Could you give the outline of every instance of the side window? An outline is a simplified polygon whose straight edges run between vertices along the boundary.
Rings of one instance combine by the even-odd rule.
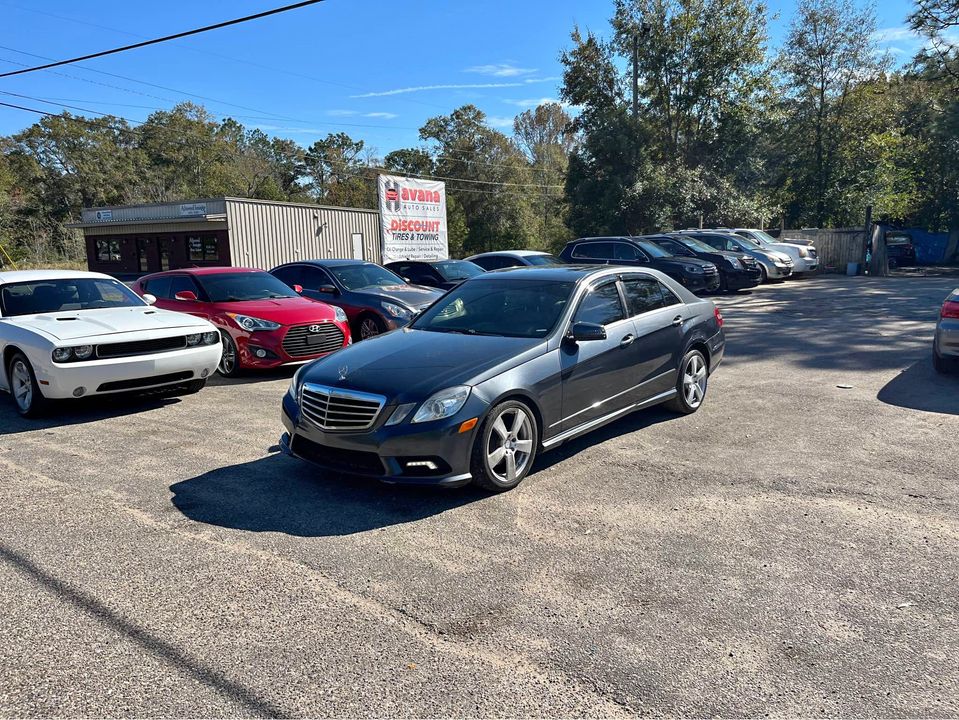
[[[681,304],[682,300],[670,289],[661,283],[660,282],[660,287],[662,295],[664,306],[671,306]]]
[[[710,236],[706,236],[704,237],[698,238],[709,245],[717,249],[725,249],[725,245],[721,238]]]
[[[502,256],[487,256],[489,257],[480,258],[478,263],[487,270],[492,270],[503,269],[515,266],[515,262],[510,258]]]
[[[144,284],[144,291],[158,298],[168,298],[172,297],[170,290],[172,278],[168,276],[153,279]]]
[[[600,259],[605,260],[612,259],[613,255],[612,243],[606,242],[588,242],[576,245],[572,253],[572,258],[587,259]]]
[[[169,291],[170,293],[169,297],[174,297],[177,293],[185,291],[192,291],[199,299],[201,296],[200,290],[192,278],[184,275],[171,276],[171,282]]]
[[[661,308],[665,306],[660,282],[651,278],[636,277],[624,279],[623,283],[629,314],[633,316]]]
[[[394,272],[402,277],[410,277],[411,264],[407,263],[397,263],[385,266],[390,270]]]
[[[301,280],[300,284],[305,288],[311,290],[317,290],[320,286],[333,284],[329,277],[322,268],[311,266],[303,266],[301,269]]]
[[[629,244],[621,242],[613,243],[614,249],[614,259],[634,261],[643,259],[640,255],[636,248]]]
[[[276,270],[272,273],[275,277],[290,287],[297,284],[302,284],[300,281],[301,271],[299,266],[294,265],[280,268]]]
[[[611,282],[590,290],[581,302],[574,319],[575,322],[588,322],[603,325],[607,325],[621,320],[625,317],[618,289],[615,282]]]
[[[419,265],[414,265],[409,266],[407,273],[400,273],[403,275],[410,278],[410,282],[417,284],[427,284],[430,282],[434,281],[433,274],[429,268]]]

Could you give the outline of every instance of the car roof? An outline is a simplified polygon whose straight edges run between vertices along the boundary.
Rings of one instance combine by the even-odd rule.
[[[528,250],[509,250],[505,251],[495,251],[480,253],[471,256],[465,259],[470,260],[477,257],[491,257],[495,256],[518,257],[524,257],[540,255],[549,255],[550,253],[544,251]]]
[[[28,270],[0,271],[0,284],[16,282],[28,282],[46,280],[89,278],[110,279],[116,279],[111,276],[101,273],[85,271],[59,270],[41,270]]]
[[[149,278],[162,277],[172,275],[182,274],[197,275],[212,275],[228,273],[242,273],[265,272],[264,270],[257,268],[234,267],[224,266],[218,266],[214,267],[202,267],[182,268],[173,270],[163,271],[146,275],[140,279]]]
[[[636,272],[647,273],[651,269],[644,267],[614,266],[608,265],[586,265],[565,264],[557,265],[523,266],[494,270],[471,278],[469,282],[506,279],[531,280],[546,282],[576,282],[596,276],[607,275],[619,275],[625,273]]]
[[[324,267],[337,267],[359,265],[377,265],[368,261],[356,259],[310,259],[306,260],[296,261],[283,264],[288,265],[303,264]]]

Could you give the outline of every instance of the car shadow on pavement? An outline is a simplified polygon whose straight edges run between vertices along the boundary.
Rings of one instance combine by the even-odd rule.
[[[180,398],[160,395],[124,395],[92,397],[83,399],[67,400],[57,403],[50,409],[48,414],[35,418],[24,418],[16,411],[10,398],[6,393],[0,393],[0,436],[96,422],[111,418],[135,414],[181,402]]]
[[[267,370],[246,371],[235,377],[225,377],[218,372],[211,375],[208,381],[208,386],[227,386],[253,384],[261,382],[266,382],[283,379],[290,380],[301,365],[290,365]]]
[[[372,480],[329,473],[307,463],[276,453],[254,461],[216,469],[170,486],[172,503],[183,515],[197,522],[233,529],[255,532],[277,532],[304,537],[347,535],[420,520],[481,499],[489,495],[469,487],[453,490],[444,488],[389,485]]]
[[[959,375],[945,375],[937,373],[932,366],[931,356],[917,361],[901,372],[881,389],[877,395],[879,401],[892,405],[917,410],[946,414],[959,415]]]

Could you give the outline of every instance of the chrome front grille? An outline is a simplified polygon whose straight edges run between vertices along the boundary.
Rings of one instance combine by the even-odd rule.
[[[328,353],[341,348],[344,340],[344,334],[337,325],[331,322],[325,322],[308,325],[296,326],[289,329],[283,341],[282,346],[285,352],[292,357],[305,357]]]
[[[384,396],[308,383],[304,383],[300,398],[302,415],[307,422],[323,430],[334,431],[359,431],[371,428],[387,400]]]

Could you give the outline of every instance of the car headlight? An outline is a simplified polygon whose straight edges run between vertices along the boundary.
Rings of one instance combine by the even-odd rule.
[[[384,302],[382,305],[385,311],[393,317],[402,320],[409,320],[412,316],[412,311],[404,307],[388,302]]]
[[[415,403],[408,403],[397,406],[385,424],[387,426],[397,425],[403,421],[415,407]]]
[[[739,259],[726,257],[725,259],[730,266],[735,269],[742,269],[742,264]]]
[[[212,345],[216,344],[221,341],[220,335],[218,331],[210,331],[202,334],[202,340],[203,344],[208,345]]]
[[[415,414],[411,422],[416,423],[437,420],[453,416],[461,409],[467,400],[472,389],[468,386],[456,386],[435,393],[422,404]]]
[[[279,329],[281,326],[279,323],[241,314],[227,313],[240,327],[248,331],[266,331]]]
[[[342,308],[337,306],[333,306],[334,308],[335,320],[338,322],[347,322],[347,316],[345,312]]]
[[[67,347],[65,348],[55,348],[52,352],[52,357],[53,361],[58,363],[67,362],[73,357],[73,352],[72,348]]]
[[[805,258],[809,256],[809,251],[805,248],[801,247],[800,249],[799,247],[799,256],[803,258]]]
[[[685,266],[686,271],[693,274],[701,274],[705,272],[702,267],[693,265],[688,265],[690,266]]]
[[[85,360],[91,358],[94,352],[94,345],[83,345],[81,346],[76,346],[72,348],[74,356],[78,360]]]
[[[195,346],[199,344],[202,340],[202,334],[196,333],[198,334],[190,334],[186,335],[186,342],[187,346]]]

